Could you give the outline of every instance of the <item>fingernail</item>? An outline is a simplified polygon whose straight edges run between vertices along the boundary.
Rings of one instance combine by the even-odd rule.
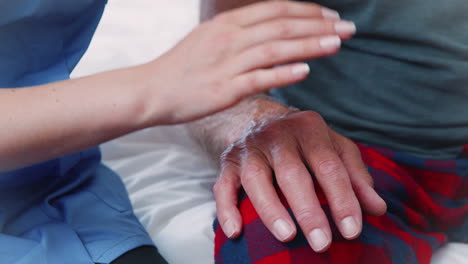
[[[273,225],[273,228],[277,238],[283,241],[287,239],[292,235],[293,231],[289,224],[287,224],[284,220],[280,219],[276,221],[275,221]]]
[[[337,36],[328,36],[320,39],[320,45],[322,49],[334,49],[340,46],[341,45],[341,41],[339,37]]]
[[[292,74],[298,76],[298,75],[303,76],[301,75],[306,75],[310,72],[310,68],[308,64],[304,63],[305,64],[300,64],[293,67],[292,70]]]
[[[341,222],[341,229],[342,233],[345,238],[354,238],[359,232],[358,226],[356,220],[351,216],[344,218]]]
[[[340,17],[339,13],[337,11],[326,8],[322,8],[322,14],[324,18],[337,19],[341,18]]]
[[[225,233],[228,238],[232,238],[233,236],[236,232],[236,227],[235,223],[231,220],[227,220],[223,226],[223,229]]]
[[[341,34],[354,34],[356,31],[356,27],[354,23],[352,22],[344,21],[340,21],[335,23],[335,29],[336,33]]]
[[[309,233],[309,237],[311,244],[311,246],[314,251],[319,252],[322,250],[327,247],[330,242],[330,241],[326,234],[322,229],[318,228],[313,230]]]

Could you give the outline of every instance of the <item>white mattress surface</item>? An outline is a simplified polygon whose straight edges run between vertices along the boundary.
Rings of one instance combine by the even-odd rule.
[[[211,188],[215,180],[217,171],[216,166],[190,136],[184,126],[161,127],[144,130],[110,142],[103,145],[103,151],[105,162],[122,176],[130,195],[136,214],[147,229],[161,252],[171,264],[206,264],[213,263],[213,234],[211,225],[215,215],[215,204],[212,197]],[[179,40],[196,24],[198,15],[198,1],[194,0],[111,0],[108,5],[100,26],[88,52],[73,74],[76,77],[101,71],[145,62],[161,54]],[[468,264],[468,245],[450,244],[435,253],[433,264]]]

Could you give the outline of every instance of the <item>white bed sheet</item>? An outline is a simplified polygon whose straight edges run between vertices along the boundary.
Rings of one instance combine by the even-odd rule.
[[[107,164],[121,174],[129,192],[136,214],[147,229],[163,254],[171,264],[206,264],[213,263],[213,233],[211,227],[215,214],[215,206],[211,191],[216,175],[216,166],[190,136],[183,125],[173,127],[161,127],[144,130],[103,145],[104,160]],[[88,52],[73,74],[77,77],[105,70],[141,63],[156,57],[169,48],[180,39],[196,24],[198,13],[198,0],[113,0],[109,3],[100,26]],[[435,254],[433,264],[468,264],[468,245],[450,244]]]
[[[123,179],[129,192],[136,214],[147,229],[161,253],[171,263],[199,263],[208,264],[213,262],[213,243],[214,235],[211,225],[215,216],[215,205],[211,190],[216,177],[216,165],[208,158],[206,154],[189,135],[187,129],[183,126],[175,127],[161,127],[142,131],[103,145],[103,154],[107,165],[119,172]]]

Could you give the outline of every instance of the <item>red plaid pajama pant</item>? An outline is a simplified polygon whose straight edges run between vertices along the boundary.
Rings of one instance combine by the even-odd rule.
[[[359,145],[363,159],[375,181],[375,188],[387,203],[388,211],[383,217],[364,216],[363,231],[360,237],[351,241],[345,240],[339,233],[336,227],[332,224],[333,244],[326,253],[315,253],[308,245],[304,234],[299,231],[297,237],[289,243],[283,243],[276,240],[263,224],[244,191],[241,191],[239,204],[243,220],[243,233],[238,239],[228,239],[222,231],[217,220],[214,221],[215,237],[215,260],[217,264],[333,264],[361,263],[366,264],[429,264],[433,251],[448,241],[468,242],[468,163],[468,147],[459,158],[452,160],[427,160],[403,153],[395,152],[380,148]],[[330,214],[325,199],[321,198],[322,204],[331,221]],[[278,192],[283,203],[292,215],[290,208],[277,187]],[[324,196],[319,193],[319,198]]]

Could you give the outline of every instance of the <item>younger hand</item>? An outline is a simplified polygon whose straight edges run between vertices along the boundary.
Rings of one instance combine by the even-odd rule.
[[[155,96],[162,99],[167,107],[162,123],[170,124],[191,121],[224,109],[235,104],[244,98],[273,88],[288,85],[303,80],[309,72],[309,67],[303,63],[284,64],[297,61],[317,58],[334,54],[340,49],[341,39],[349,39],[355,32],[354,24],[340,20],[336,12],[312,3],[302,3],[290,1],[269,1],[256,4],[221,14],[198,27],[175,47],[151,64],[154,70],[154,86],[159,88]]]

